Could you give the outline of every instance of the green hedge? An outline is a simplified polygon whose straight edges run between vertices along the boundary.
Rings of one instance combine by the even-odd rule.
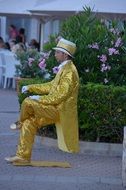
[[[116,87],[111,85],[110,86],[98,84],[90,83],[86,84],[88,85],[82,85],[80,86],[78,102],[78,110],[79,122],[80,138],[81,140],[92,141],[108,142],[115,143],[120,143],[122,142],[123,134],[123,126],[125,126],[126,122],[126,88],[125,86],[121,87],[117,86]],[[21,89],[22,86],[34,83],[39,83],[44,82],[43,80],[33,79],[31,80],[22,80],[19,84]],[[30,94],[23,94],[19,93],[18,98],[19,96],[19,103],[21,104],[24,98]],[[54,135],[56,138],[55,130],[56,129],[52,128],[50,130],[52,134],[54,131]],[[46,133],[48,136],[48,132],[46,132],[46,128],[41,130],[43,131],[44,129],[44,134]],[[49,130],[48,128],[47,126],[47,130]]]
[[[118,142],[122,142],[123,132],[123,127],[126,123],[126,87],[112,86],[113,85],[108,86],[104,85],[89,83],[86,85],[82,85],[80,89],[79,97],[78,101],[79,113],[79,125],[81,133],[80,134],[82,139],[91,141],[110,142],[116,143]]]

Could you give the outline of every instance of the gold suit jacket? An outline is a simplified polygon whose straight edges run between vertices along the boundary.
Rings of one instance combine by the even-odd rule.
[[[79,82],[79,78],[77,70],[72,61],[68,61],[70,62],[65,65],[64,65],[62,69],[58,72],[55,78],[50,82],[43,84],[41,84],[29,85],[29,91],[32,92],[42,95],[39,101],[39,103],[47,106],[48,105],[52,105],[58,110],[59,114],[59,121],[55,123],[57,132],[58,141],[58,145],[61,150],[69,152],[78,152],[79,150],[78,125],[77,102],[78,92]]]

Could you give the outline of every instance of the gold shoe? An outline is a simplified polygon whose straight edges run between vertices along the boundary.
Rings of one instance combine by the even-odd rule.
[[[29,163],[30,161],[24,159],[17,156],[12,156],[14,157],[5,157],[5,159],[6,161],[11,163],[15,162],[22,163]]]
[[[21,124],[18,120],[17,122],[13,123],[10,125],[10,129],[15,130],[17,130],[21,128]]]

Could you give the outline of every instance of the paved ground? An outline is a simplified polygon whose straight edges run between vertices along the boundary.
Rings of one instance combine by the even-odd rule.
[[[122,184],[121,173],[121,167],[122,161],[120,156],[116,157],[117,156],[93,156],[82,153],[77,154],[73,154],[65,153],[61,151],[55,146],[47,145],[44,141],[46,141],[45,137],[43,143],[41,144],[38,136],[36,139],[35,145],[33,149],[33,153],[32,157],[34,160],[63,161],[68,161],[73,167],[68,169],[61,168],[33,167],[19,167],[8,164],[4,161],[4,157],[16,154],[15,153],[18,139],[19,131],[13,132],[9,129],[9,124],[18,119],[19,109],[17,95],[15,91],[9,90],[0,90],[0,190],[16,190],[14,189],[23,190],[27,190],[28,188],[31,190],[38,189],[47,190],[71,190],[69,189],[76,190],[123,190]]]

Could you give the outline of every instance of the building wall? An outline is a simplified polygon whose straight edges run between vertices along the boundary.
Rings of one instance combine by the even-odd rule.
[[[60,21],[58,20],[51,20],[45,23],[42,23],[40,19],[34,18],[20,17],[14,18],[16,17],[0,17],[0,36],[2,36],[6,42],[7,41],[9,40],[9,27],[11,24],[15,25],[18,30],[23,27],[24,28],[25,28],[26,39],[27,43],[29,43],[31,39],[35,39],[41,43],[41,46],[43,46],[43,43],[49,40],[49,36],[52,34],[57,34],[59,33]]]
[[[14,24],[18,30],[23,27],[24,28],[25,28],[26,41],[29,43],[32,38],[36,38],[34,39],[39,40],[39,20],[38,20],[34,18],[19,18],[21,17],[14,19],[16,18],[9,18],[11,17],[7,18],[6,27],[6,34],[8,34],[8,31],[10,24]]]
[[[49,21],[45,24],[44,29],[44,42],[47,42],[49,40],[49,36],[52,35],[58,34],[59,33],[60,21],[58,20],[52,20],[50,21]]]

